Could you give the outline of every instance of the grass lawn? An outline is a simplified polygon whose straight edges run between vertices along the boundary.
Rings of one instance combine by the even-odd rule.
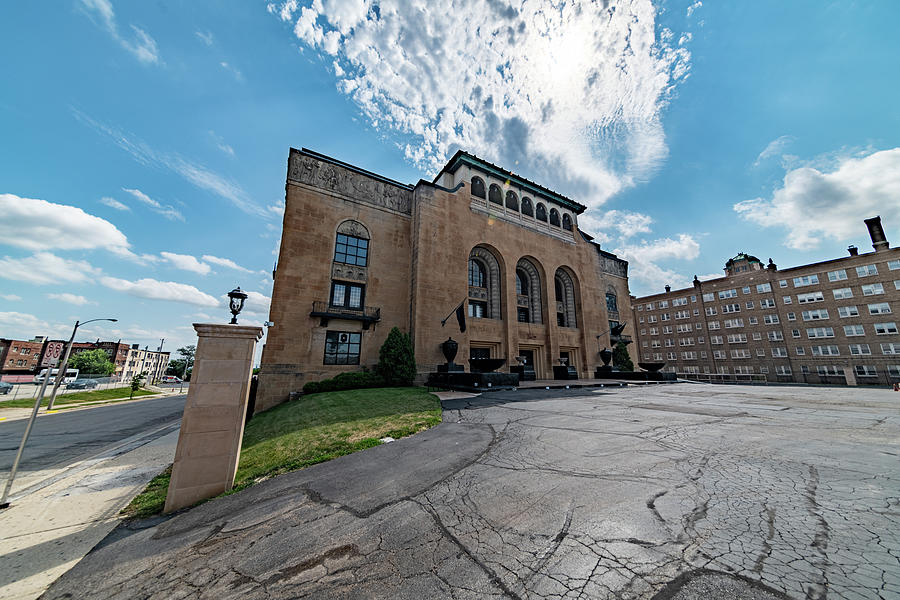
[[[432,427],[442,420],[439,400],[424,389],[411,387],[364,389],[322,393],[305,396],[254,416],[245,429],[233,492],[273,476],[295,470],[380,444],[383,437],[401,438]],[[143,518],[162,512],[171,472],[171,467],[151,481],[147,488],[122,513],[135,518]]]
[[[53,406],[58,406],[76,403],[128,398],[131,392],[129,387],[69,393],[57,395]],[[14,400],[4,400],[0,396],[0,409],[7,408],[20,408],[25,407],[30,408],[34,406],[35,398],[22,398]],[[158,394],[158,392],[141,389],[134,392],[134,397]],[[49,388],[41,403],[45,407],[49,402],[50,394]]]

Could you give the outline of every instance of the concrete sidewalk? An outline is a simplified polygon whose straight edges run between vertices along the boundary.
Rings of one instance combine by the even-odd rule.
[[[45,473],[42,482],[35,482],[27,489],[14,492],[11,506],[0,513],[0,599],[22,600],[37,598],[51,583],[77,563],[121,521],[118,514],[149,481],[172,462],[179,430],[168,427],[137,437],[95,456],[70,466],[56,474]]]

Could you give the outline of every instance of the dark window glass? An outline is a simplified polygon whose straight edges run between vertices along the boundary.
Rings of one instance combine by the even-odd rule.
[[[557,325],[561,327],[565,327],[566,326],[564,313],[558,312],[557,315]]]
[[[527,295],[529,292],[529,287],[528,278],[526,274],[520,270],[516,270],[516,293],[519,295]]]
[[[550,224],[559,227],[560,225],[560,217],[558,211],[553,207],[550,212],[550,216],[549,220]]]
[[[563,229],[570,231],[573,229],[571,217],[567,214],[564,214],[562,218],[562,225]]]
[[[490,352],[489,348],[470,348],[470,359],[483,359],[490,358]]]
[[[514,191],[509,190],[506,194],[506,208],[518,211],[519,208],[518,203],[518,198]]]
[[[522,307],[517,308],[517,318],[518,322],[524,323],[528,323],[530,321],[529,316],[529,309]]]
[[[469,263],[468,285],[471,287],[485,287],[485,270],[479,261],[470,258]]]
[[[617,303],[617,299],[616,295],[611,293],[606,293],[606,299],[607,307],[608,311],[618,312]]]
[[[485,183],[481,178],[476,176],[471,178],[471,195],[476,196],[481,198],[485,198]]]
[[[468,316],[476,318],[484,318],[486,313],[486,303],[479,301],[468,300]]]
[[[562,283],[557,277],[554,282],[555,284],[555,298],[557,302],[563,301],[564,296]]]
[[[491,184],[489,191],[489,201],[496,204],[501,205],[503,204],[502,196],[502,192],[499,186],[495,184]]]
[[[532,203],[530,198],[524,197],[521,204],[521,209],[522,213],[528,216],[533,216],[533,208]]]
[[[536,209],[536,216],[537,220],[547,222],[547,215],[545,206],[542,203],[538,203]]]
[[[368,240],[338,233],[337,237],[334,260],[335,262],[361,266],[367,266]]]
[[[350,332],[328,331],[326,334],[326,338],[324,360],[324,364],[329,365],[358,365],[359,361],[361,340],[361,334],[357,332]]]
[[[364,286],[356,284],[337,282],[332,282],[331,302],[331,306],[357,309],[363,308],[364,290]]]

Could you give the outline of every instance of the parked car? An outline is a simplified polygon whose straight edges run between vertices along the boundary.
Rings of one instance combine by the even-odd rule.
[[[7,394],[12,390],[13,386],[13,385],[7,382],[0,382],[0,394]]]
[[[161,382],[164,383],[182,383],[182,379],[176,376],[170,375],[166,375],[162,377]]]
[[[67,389],[86,389],[98,387],[97,386],[99,382],[94,379],[78,379],[65,385]]]

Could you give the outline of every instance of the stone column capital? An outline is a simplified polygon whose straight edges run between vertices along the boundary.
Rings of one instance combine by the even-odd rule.
[[[262,327],[226,324],[194,323],[193,326],[199,337],[236,338],[248,338],[256,341],[262,338],[263,332]]]

